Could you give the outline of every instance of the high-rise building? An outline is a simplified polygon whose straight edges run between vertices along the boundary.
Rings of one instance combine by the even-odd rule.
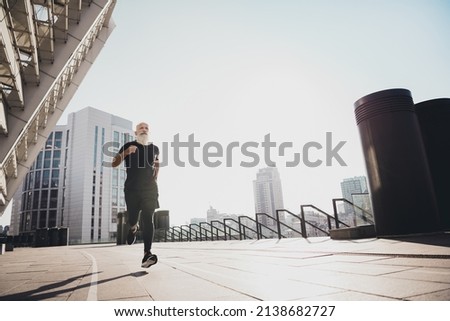
[[[264,225],[275,226],[276,210],[284,208],[281,180],[277,168],[273,167],[268,167],[259,170],[256,176],[256,180],[253,181],[254,192],[255,208],[256,213],[264,213],[274,218],[273,220],[265,216],[261,217],[261,221]],[[284,213],[280,213],[280,220],[284,220]]]
[[[120,167],[114,168],[105,164],[111,161],[111,155],[105,155],[105,151],[110,154],[117,152],[119,147],[125,143],[134,139],[131,121],[104,112],[90,107],[68,115],[68,125],[57,126],[47,139],[46,143],[25,178],[20,192],[16,194],[15,200],[20,201],[21,207],[12,211],[12,218],[19,223],[19,233],[25,233],[34,231],[40,228],[69,227],[69,240],[70,244],[110,241],[115,239],[117,227],[117,214],[126,209],[123,188],[126,173],[123,163]]]
[[[362,216],[367,216],[368,213],[372,213],[370,198],[368,189],[367,180],[365,176],[356,176],[352,178],[347,178],[342,181],[341,184],[342,197],[349,201],[351,203],[344,203],[344,217],[341,218],[348,223],[357,224],[357,221],[361,219]],[[356,205],[356,207],[351,205],[352,204]]]
[[[366,177],[364,176],[360,176],[356,177],[356,176],[352,178],[345,178],[341,183],[341,185],[342,197],[346,199],[351,202],[353,202],[355,197],[355,195],[366,194],[368,193],[367,182]]]
[[[220,218],[220,216],[219,211],[211,206],[210,207],[207,211],[207,222],[209,222],[209,223],[214,220],[219,220]]]
[[[190,224],[197,224],[197,225],[204,222],[207,222],[207,219],[206,218],[202,218],[198,217],[196,218],[191,218],[190,220]]]
[[[231,218],[235,220],[237,220],[239,215],[235,214],[221,213],[216,209],[211,206],[210,207],[207,211],[207,217],[206,221],[209,223],[211,223],[211,221],[223,221],[223,219],[227,218]]]

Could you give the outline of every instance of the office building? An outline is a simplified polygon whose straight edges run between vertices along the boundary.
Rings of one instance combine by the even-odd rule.
[[[12,213],[12,218],[19,223],[19,233],[33,232],[37,229],[59,227],[69,227],[69,244],[104,242],[115,240],[117,225],[117,213],[126,209],[123,191],[123,186],[126,174],[123,164],[117,168],[108,167],[113,154],[125,143],[134,139],[131,121],[104,112],[91,107],[88,107],[69,115],[67,125],[57,126],[47,139],[46,143],[26,176],[22,186],[22,191],[14,198],[20,202],[21,206],[17,213],[16,206]]]
[[[345,202],[343,207],[344,211],[341,219],[345,222],[356,226],[363,216],[367,216],[372,219],[372,210],[369,192],[368,189],[367,180],[365,176],[356,176],[352,178],[345,178],[341,183],[342,197],[349,201]]]
[[[253,181],[255,208],[256,213],[264,213],[273,218],[271,219],[265,215],[261,217],[260,221],[265,225],[272,226],[276,226],[276,210],[284,208],[281,180],[277,168],[273,167],[268,167],[259,170],[256,176],[256,180]],[[280,213],[279,217],[281,221],[284,221],[284,213]]]
[[[346,178],[341,182],[340,186],[341,184],[342,197],[353,203],[356,198],[360,195],[364,194],[368,194],[367,181],[365,176],[360,176],[351,178]]]

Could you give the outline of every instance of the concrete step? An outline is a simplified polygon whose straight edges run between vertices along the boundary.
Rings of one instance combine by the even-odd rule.
[[[344,228],[334,229],[330,230],[330,238],[333,239],[339,240],[346,239],[355,239],[368,238],[372,238],[376,237],[375,225],[361,225],[363,226],[359,226]]]

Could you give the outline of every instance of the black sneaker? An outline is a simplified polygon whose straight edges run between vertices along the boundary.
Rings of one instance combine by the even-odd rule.
[[[137,224],[134,228],[130,228],[127,237],[127,244],[130,245],[134,244],[136,240],[136,234],[139,228]]]
[[[146,268],[148,268],[153,265],[157,263],[158,260],[156,255],[155,255],[150,252],[146,253],[145,252],[144,258],[143,256],[141,267]]]

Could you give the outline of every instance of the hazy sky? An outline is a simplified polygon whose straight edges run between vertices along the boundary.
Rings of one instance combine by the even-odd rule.
[[[68,113],[90,106],[137,122],[146,120],[151,126],[151,141],[162,148],[164,142],[171,143],[178,133],[180,141],[186,141],[191,134],[200,145],[193,156],[201,164],[198,168],[189,164],[187,152],[181,153],[180,158],[187,166],[181,167],[174,164],[174,149],[168,149],[168,166],[162,168],[159,181],[161,207],[170,210],[172,224],[183,224],[192,217],[206,217],[206,211],[211,205],[221,212],[254,215],[253,181],[259,168],[265,167],[263,141],[267,134],[278,147],[272,149],[271,159],[276,161],[282,181],[285,207],[297,213],[301,204],[313,204],[331,212],[331,198],[341,197],[340,182],[347,177],[366,175],[358,129],[355,121],[353,102],[370,93],[389,88],[407,88],[411,91],[415,102],[450,96],[450,2],[446,0],[405,1],[243,0],[118,1],[113,14],[116,27],[59,123],[66,123]],[[258,167],[242,168],[238,163],[254,161],[236,148],[232,149],[232,166],[226,167],[226,147],[233,142],[241,147],[246,142],[258,143],[259,147],[247,149],[260,156]],[[303,162],[291,168],[285,164],[310,141],[323,145],[323,150],[310,149],[309,161],[324,160],[322,164],[312,169]],[[334,159],[330,167],[325,164],[326,132],[331,133],[333,148],[341,141],[346,142],[338,152],[348,166],[342,166]],[[213,145],[217,141],[224,149],[223,156],[209,159],[223,163],[213,169],[203,164],[203,145]],[[294,146],[282,156],[277,157],[279,145],[286,142]]]

